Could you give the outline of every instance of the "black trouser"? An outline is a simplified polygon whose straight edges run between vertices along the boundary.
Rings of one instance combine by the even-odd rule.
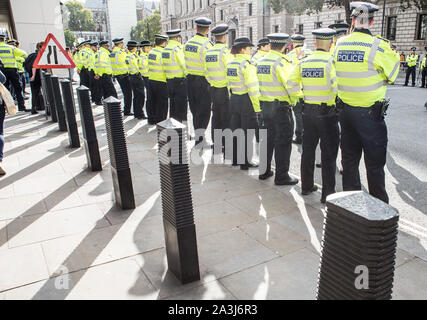
[[[99,80],[102,90],[104,99],[105,99],[112,96],[116,98],[118,98],[117,92],[114,86],[112,79],[112,75],[104,74]]]
[[[284,102],[262,102],[262,112],[264,123],[261,129],[265,129],[267,134],[263,136],[260,142],[261,145],[260,150],[267,150],[267,153],[260,153],[261,168],[266,168],[266,172],[259,172],[263,174],[271,171],[271,163],[274,151],[276,167],[276,175],[275,180],[278,182],[289,178],[288,172],[290,165],[290,159],[292,148],[292,141],[294,130],[294,122],[291,109],[288,103]],[[265,143],[267,143],[267,148],[265,148]]]
[[[314,186],[314,181],[315,159],[316,149],[320,141],[322,172],[322,201],[329,195],[335,193],[336,179],[335,180],[336,170],[336,161],[338,153],[340,136],[339,135],[338,118],[334,110],[330,107],[325,108],[331,108],[331,113],[328,115],[321,115],[320,106],[312,105],[305,105],[303,115],[304,133],[303,138],[301,166],[301,175],[302,191],[311,191]]]
[[[195,132],[199,135],[195,137],[196,141],[196,144],[202,142],[204,139],[204,134],[203,134],[196,131],[202,129],[206,130],[209,124],[210,119],[211,115],[211,106],[210,85],[204,76],[187,75],[188,84],[188,97],[190,109],[192,113],[193,117],[193,124]]]
[[[296,140],[302,140],[303,132],[304,131],[303,120],[302,116],[303,102],[299,101],[293,109],[294,110],[295,120],[295,132]]]
[[[425,67],[422,71],[422,83],[421,87],[426,87],[426,80],[427,72],[427,68]]]
[[[359,164],[363,151],[366,167],[369,190],[371,195],[387,203],[390,202],[385,187],[385,176],[384,167],[386,163],[387,146],[388,142],[387,133],[387,127],[385,121],[379,119],[370,112],[372,108],[353,107],[346,105],[341,113],[339,118],[341,126],[341,140],[343,175],[343,187],[345,191],[361,190],[361,184],[359,170]]]
[[[144,80],[139,74],[137,75],[130,75],[129,77],[133,93],[134,98],[133,102],[134,114],[135,118],[141,119],[144,118],[144,114],[143,109],[145,102]]]
[[[80,74],[80,85],[83,86],[87,87],[89,89],[91,88],[91,84],[90,73],[88,69],[84,68],[83,67],[80,71],[79,76]]]
[[[167,119],[168,111],[168,93],[167,84],[163,82],[153,80],[149,80],[148,101],[148,105],[150,105],[150,109],[151,116],[148,120],[150,124],[156,124],[163,121]]]
[[[149,84],[150,82],[148,77],[143,77],[144,81],[145,88],[146,92],[146,108],[148,123],[150,124],[154,124],[153,120],[155,117],[153,109],[151,106],[151,103],[149,93]]]
[[[90,79],[90,85],[91,97],[92,101],[96,103],[97,104],[101,104],[102,96],[102,91],[99,79],[95,79],[95,75],[94,71],[89,71]]]
[[[217,143],[221,143],[221,147],[217,148],[214,148],[214,150],[224,150],[225,146],[225,138],[217,142],[215,138],[215,130],[224,130],[229,128],[230,122],[230,105],[229,93],[227,87],[221,88],[211,87],[212,111],[212,118],[211,129],[212,137],[215,147]]]
[[[7,78],[7,82],[5,85],[7,88],[9,84],[13,89],[15,93],[17,102],[18,102],[18,109],[20,110],[24,110],[25,108],[25,103],[24,98],[22,94],[22,89],[20,81],[20,77],[18,72],[16,68],[3,68],[1,70],[6,77]]]
[[[21,81],[22,93],[23,96],[25,97],[26,80],[25,74],[26,73],[19,73]]]
[[[405,85],[408,85],[409,81],[410,75],[412,75],[412,85],[415,86],[416,79],[415,81],[416,75],[416,66],[412,66],[414,67],[408,67],[406,71],[406,76]]]
[[[31,91],[32,97],[32,107],[31,109],[33,112],[37,110],[43,110],[44,108],[44,99],[43,99],[41,83],[39,82],[33,81],[35,82],[30,82]]]
[[[126,115],[130,114],[132,106],[132,89],[131,84],[129,80],[129,75],[127,74],[123,74],[125,75],[119,75],[115,77],[118,81],[123,94],[124,100],[124,114]]]
[[[174,118],[176,120],[180,122],[187,121],[187,112],[188,108],[187,93],[187,82],[185,78],[176,78],[174,79],[168,79],[167,82],[168,93],[170,101],[170,118]]]
[[[230,125],[230,129],[235,133],[239,128],[244,134],[244,141],[239,142],[237,138],[233,136],[233,164],[248,165],[253,156],[253,146],[254,132],[257,125],[257,118],[252,103],[248,94],[240,95],[232,94],[230,100],[230,110],[231,114]],[[240,159],[244,159],[244,163],[241,163]],[[247,131],[252,128],[254,130]]]

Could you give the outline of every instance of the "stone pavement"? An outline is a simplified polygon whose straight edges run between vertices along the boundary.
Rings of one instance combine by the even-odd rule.
[[[87,171],[84,149],[69,149],[67,133],[59,133],[57,124],[45,120],[43,115],[35,116],[20,113],[6,120],[6,149],[4,167],[8,175],[0,179],[0,299],[315,299],[324,212],[319,193],[302,199],[299,187],[275,187],[272,181],[260,182],[257,178],[257,171],[244,172],[226,165],[208,165],[210,152],[204,154],[205,164],[191,166],[192,185],[202,281],[182,286],[167,270],[164,244],[155,128],[132,118],[125,118],[128,147],[137,205],[137,210],[121,211],[114,206],[106,135],[102,107],[97,107],[94,111],[104,170],[98,174]],[[400,232],[394,295],[394,299],[427,299],[427,264],[425,260],[426,241]]]

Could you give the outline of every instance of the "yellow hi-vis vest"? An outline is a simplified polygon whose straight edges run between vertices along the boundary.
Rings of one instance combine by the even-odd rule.
[[[19,57],[24,57],[25,53],[24,51],[6,44],[7,43],[1,42],[0,45],[0,60],[3,62],[4,68],[18,68],[18,66],[17,61]]]
[[[128,63],[128,70],[130,75],[140,75],[139,64],[139,59],[137,53],[138,52],[129,52],[127,57]]]
[[[319,50],[302,60],[299,66],[294,68],[290,74],[287,82],[292,91],[295,92],[294,89],[302,89],[304,101],[308,104],[320,104],[324,103],[330,106],[334,106],[336,102],[336,98],[338,90],[335,68],[333,64],[333,58],[329,52]]]
[[[89,71],[93,71],[94,69],[95,59],[97,51],[95,51],[91,49],[89,49],[88,52],[90,53],[90,57],[89,61],[88,68]]]
[[[421,65],[421,70],[425,70],[424,69],[426,66],[427,60],[427,56],[425,57],[424,58]]]
[[[94,66],[94,70],[95,74],[101,76],[101,78],[104,74],[108,75],[112,75],[112,70],[110,56],[110,52],[106,49],[101,47],[98,51],[95,56]]]
[[[387,83],[394,83],[399,72],[400,62],[398,57],[387,42],[366,33],[355,30],[351,35],[341,38],[337,43],[334,55],[334,60],[338,83],[338,97],[345,103],[351,106],[369,107],[384,99],[386,94]]]
[[[170,40],[167,45],[163,50],[162,55],[162,59],[163,69],[167,79],[184,78],[186,74],[185,57],[180,43],[174,40]]]
[[[113,48],[113,50],[110,55],[111,65],[113,73],[113,76],[123,75],[128,73],[127,57],[127,53],[122,49],[117,46]]]
[[[163,48],[159,46],[157,46],[149,52],[148,59],[148,74],[149,80],[152,80],[162,82],[166,82],[166,76],[163,69],[162,62],[162,58]]]
[[[73,59],[77,69],[80,70],[81,70],[81,65],[79,61],[79,51],[76,51],[73,57]]]
[[[256,72],[256,67],[250,63],[250,55],[241,54],[237,54],[232,62],[227,65],[227,86],[231,93],[237,95],[241,95],[248,94],[252,103],[254,111],[258,113],[261,111],[260,107],[259,96],[260,98],[259,85],[258,80]]]
[[[412,67],[416,66],[419,58],[419,56],[415,54],[416,55],[412,54],[407,56],[406,61],[408,65],[408,67]]]
[[[227,68],[228,63],[232,61],[233,57],[230,53],[228,48],[226,44],[218,43],[206,51],[205,60],[206,77],[211,86],[217,88],[223,88],[227,87],[227,77],[226,79],[227,72],[226,68]]]
[[[148,54],[143,52],[139,56],[139,66],[140,74],[144,77],[148,77]]]
[[[196,35],[185,44],[184,48],[185,64],[186,62],[187,73],[191,75],[202,76],[206,76],[205,69],[205,60],[206,50],[212,48],[212,45],[207,37],[204,37],[200,35]]]
[[[258,63],[270,52],[266,52],[264,51],[258,50],[254,56],[252,58],[251,63],[256,66],[258,65]]]
[[[78,57],[80,68],[79,70],[85,68],[89,70],[92,51],[90,48],[84,48],[79,51]]]
[[[272,102],[276,100],[283,102],[288,102],[289,104],[293,104],[287,85],[287,81],[288,75],[293,66],[285,57],[284,55],[279,52],[271,50],[264,58],[258,62],[257,69],[257,77],[258,77],[261,95],[260,100],[265,101]]]

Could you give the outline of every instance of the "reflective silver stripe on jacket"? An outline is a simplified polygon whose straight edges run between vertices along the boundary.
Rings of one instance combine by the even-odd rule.
[[[372,85],[366,86],[352,87],[348,86],[338,85],[338,88],[340,91],[358,93],[363,93],[373,91],[378,89],[382,87],[387,85],[387,82],[385,81],[381,81]]]
[[[305,101],[314,102],[321,102],[335,99],[333,95],[328,95],[326,96],[305,96],[304,99]]]

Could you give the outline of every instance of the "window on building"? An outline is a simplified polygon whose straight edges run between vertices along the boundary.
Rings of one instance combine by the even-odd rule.
[[[199,3],[199,8],[202,8],[203,6],[202,0],[200,0]]]
[[[279,25],[275,25],[274,27],[274,31],[275,33],[279,33]]]
[[[251,27],[249,27],[249,38],[251,41],[252,43],[253,41],[253,28]]]
[[[220,20],[223,21],[224,21],[224,10],[220,10]]]
[[[249,16],[252,16],[253,14],[253,5],[251,2],[249,5]]]
[[[192,8],[194,12],[195,10],[195,0],[193,0],[193,7]]]
[[[388,17],[387,20],[387,34],[386,36],[388,40],[396,40],[397,19],[397,18],[398,17],[394,16],[392,17]]]
[[[207,5],[210,6],[210,0],[207,0]]]
[[[191,24],[192,29],[194,29],[194,19],[193,21],[192,19]]]
[[[425,40],[426,38],[427,19],[427,14],[420,14],[418,19],[417,32],[416,36],[416,40]]]
[[[297,33],[299,34],[303,34],[304,32],[304,26],[303,24],[299,24],[298,26],[297,24]]]
[[[344,23],[344,20],[338,19],[340,20],[335,20],[336,25],[337,24],[340,23]]]
[[[322,27],[322,22],[315,22],[314,24],[314,28],[317,29]]]

